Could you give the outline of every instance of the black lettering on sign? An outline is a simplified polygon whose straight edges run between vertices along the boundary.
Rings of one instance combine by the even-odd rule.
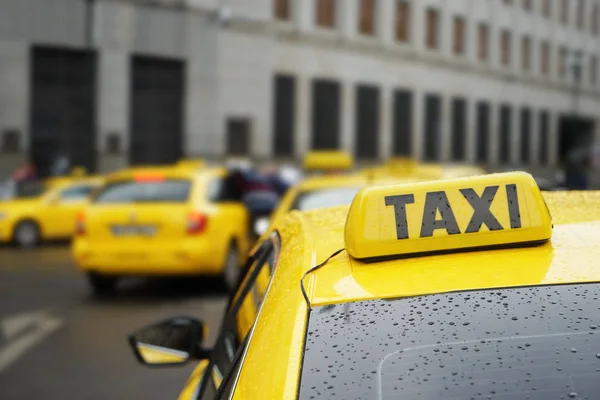
[[[521,228],[521,220],[519,204],[517,192],[517,184],[510,184],[506,185],[506,189],[508,202],[508,208],[510,219],[511,228],[515,229],[517,228]]]
[[[420,237],[432,237],[435,229],[445,229],[449,235],[461,233],[445,192],[440,191],[438,192],[429,192],[426,194],[426,198],[421,228]],[[438,210],[442,219],[436,219]]]
[[[486,225],[490,231],[503,230],[502,226],[494,216],[490,210],[490,207],[498,190],[499,186],[489,186],[484,189],[483,193],[480,198],[473,188],[460,189],[460,191],[471,206],[474,211],[473,215],[466,229],[465,233],[472,233],[480,231],[482,224]]]
[[[408,229],[407,222],[406,205],[414,202],[414,194],[407,194],[408,195],[385,196],[385,202],[386,206],[394,206],[395,217],[397,236],[398,240],[408,238]]]

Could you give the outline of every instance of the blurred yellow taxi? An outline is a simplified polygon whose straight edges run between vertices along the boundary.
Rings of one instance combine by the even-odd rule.
[[[214,347],[205,348],[205,323],[194,318],[180,317],[145,328],[129,338],[139,360],[148,365],[174,365],[200,359],[180,396],[180,400],[235,399],[466,398],[595,398],[600,386],[593,371],[600,367],[596,318],[600,291],[599,240],[600,192],[541,193],[532,176],[522,173],[509,173],[362,189],[350,205],[305,212],[291,212],[278,222],[248,262],[248,273],[228,309]],[[251,302],[257,316],[248,326],[240,313],[245,302]],[[260,274],[266,270],[270,277],[264,293],[257,286]],[[163,352],[165,357],[146,356],[140,345]],[[181,361],[173,361],[173,351]]]
[[[90,207],[79,216],[76,235],[72,250],[75,259],[81,270],[85,271],[92,289],[99,294],[112,292],[119,276],[135,275],[139,276],[158,275],[221,275],[229,287],[235,286],[241,263],[248,251],[248,214],[243,204],[232,195],[225,168],[209,167],[198,170],[174,167],[145,167],[127,169],[107,177],[106,183],[93,198]]]
[[[180,160],[176,163],[176,167],[181,168],[198,169],[203,167],[206,166],[206,162],[204,160],[196,158],[185,158]]]
[[[96,177],[87,178],[61,178],[49,182],[41,181],[24,182],[11,184],[7,198],[0,201],[0,242],[13,242],[21,247],[33,247],[42,240],[69,239],[74,235],[77,215],[84,209],[87,204],[90,194],[102,184],[102,178]]]

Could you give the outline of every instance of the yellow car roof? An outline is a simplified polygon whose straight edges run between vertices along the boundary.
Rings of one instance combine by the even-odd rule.
[[[597,261],[600,255],[600,192],[547,192],[540,195],[527,177],[517,176],[518,199],[526,208],[518,219],[524,227],[540,227],[524,239],[540,241],[507,248],[487,248],[406,255],[392,259],[387,258],[363,260],[350,256],[345,239],[349,213],[357,204],[303,212],[293,211],[276,223],[274,229],[281,236],[281,251],[268,293],[260,312],[244,362],[244,368],[236,387],[235,398],[255,398],[284,398],[297,396],[307,324],[308,301],[312,307],[372,299],[386,299],[469,290],[600,281],[600,266]],[[501,180],[484,187],[479,180],[476,186],[477,199],[465,190],[466,195],[479,211],[478,219],[486,219],[486,198],[493,190],[501,201],[492,201],[487,209],[498,216],[498,222],[505,227],[518,224],[516,219],[504,219],[510,215],[512,188]],[[374,188],[375,192],[358,195],[355,201],[366,202],[390,196],[390,188]],[[510,233],[483,231],[480,226],[477,235],[483,237],[503,234],[508,242],[520,239]],[[453,211],[462,228],[472,215],[461,215],[468,208],[459,205]],[[423,193],[430,193],[431,187],[424,186],[415,191],[415,203],[405,202],[418,207],[425,201],[418,198]],[[373,226],[359,226],[363,231],[358,233],[371,241],[376,231]],[[548,241],[550,219],[544,219],[550,213],[553,227]],[[266,384],[256,387],[259,378]],[[437,186],[450,187],[446,181]],[[301,280],[307,297],[302,295]],[[462,245],[460,239],[451,246]],[[269,362],[265,363],[265,354],[269,354]],[[457,198],[450,198],[450,202],[456,203]],[[394,246],[391,251],[400,251]],[[437,212],[436,219],[442,218]]]
[[[143,177],[161,177],[169,179],[189,179],[196,175],[195,170],[187,168],[179,168],[175,166],[144,166],[140,167],[133,167],[115,172],[106,177],[107,181],[135,179],[136,176]]]

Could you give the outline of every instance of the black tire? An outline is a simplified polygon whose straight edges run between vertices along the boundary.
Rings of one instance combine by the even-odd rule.
[[[15,227],[13,233],[13,240],[15,244],[19,247],[23,249],[27,249],[36,247],[40,243],[41,239],[41,231],[39,225],[35,222],[30,220],[26,220],[18,223]]]
[[[107,276],[103,275],[93,272],[88,272],[87,276],[88,282],[94,294],[94,295],[104,297],[112,294],[115,292],[117,281],[117,277],[111,276]]]
[[[240,258],[238,249],[235,241],[232,241],[229,246],[228,249],[223,270],[222,277],[223,284],[226,291],[232,293],[237,287],[240,277],[241,272],[240,263]]]

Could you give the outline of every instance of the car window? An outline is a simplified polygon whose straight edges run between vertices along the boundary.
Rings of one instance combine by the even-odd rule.
[[[331,207],[341,205],[350,205],[357,192],[362,188],[358,187],[344,187],[342,188],[328,189],[322,190],[302,192],[297,197],[292,206],[292,210],[308,211],[320,208]]]
[[[234,365],[244,348],[241,344],[246,340],[256,317],[259,308],[266,293],[266,287],[263,279],[271,279],[269,259],[276,260],[276,247],[269,240],[265,246],[269,247],[267,252],[260,252],[261,256],[256,260],[252,261],[245,281],[240,287],[240,292],[225,318],[220,336],[211,354],[210,363],[203,381],[203,387],[200,391],[199,399],[213,399],[223,381],[227,381],[227,377],[231,374]]]
[[[60,194],[60,198],[61,202],[65,202],[74,201],[84,200],[90,196],[93,191],[95,187],[91,185],[78,185],[63,190]]]
[[[170,180],[141,182],[127,181],[114,182],[103,187],[95,198],[94,202],[98,204],[133,203],[158,203],[162,202],[171,203],[182,203],[187,202],[191,189],[191,181],[187,180],[171,179]]]

